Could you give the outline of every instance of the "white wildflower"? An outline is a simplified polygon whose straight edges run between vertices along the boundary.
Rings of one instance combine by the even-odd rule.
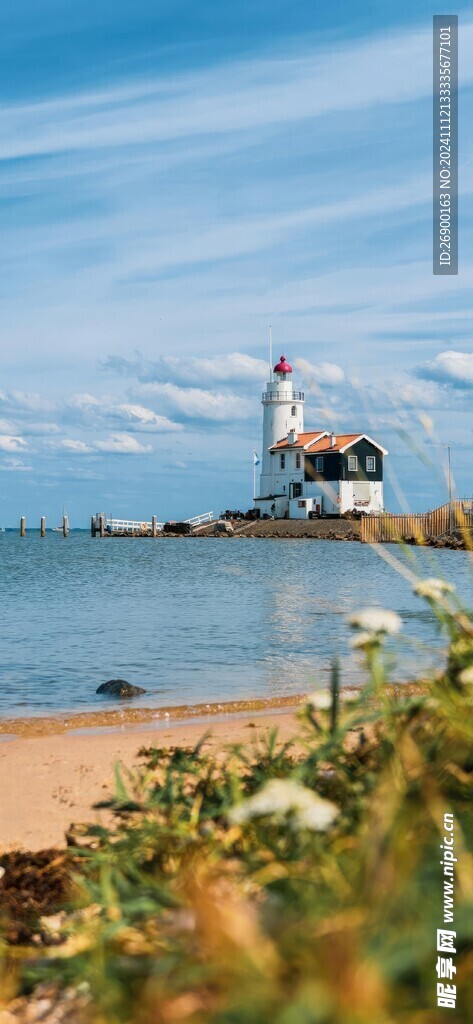
[[[332,704],[332,697],[330,691],[326,690],[321,690],[319,691],[315,691],[308,695],[306,699],[306,704],[313,710],[329,710]]]
[[[296,829],[309,829],[315,831],[324,831],[329,828],[339,812],[338,806],[295,781],[274,779],[269,781],[261,790],[230,811],[230,820],[235,824],[242,824],[254,818],[271,816],[280,822],[290,813],[292,827]]]
[[[436,601],[441,600],[444,595],[454,592],[455,588],[454,586],[441,579],[433,578],[428,578],[418,583],[413,587],[414,593],[429,600]]]
[[[468,685],[473,685],[473,665],[466,668],[461,671],[458,678],[461,684]]]
[[[355,649],[363,649],[367,646],[373,644],[374,634],[362,631],[350,639],[350,646]],[[375,638],[378,640],[379,636]]]
[[[374,608],[369,609],[365,609],[349,617],[349,623],[355,628],[361,629],[367,633],[376,634],[395,634],[400,632],[402,625],[401,620],[397,613],[389,610]]]

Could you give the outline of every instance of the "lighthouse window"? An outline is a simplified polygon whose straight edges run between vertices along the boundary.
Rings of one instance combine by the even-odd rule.
[[[291,414],[293,417],[296,416],[297,412],[296,406],[293,405],[291,409]]]
[[[280,457],[280,466],[281,470],[285,469],[285,454],[281,454]]]

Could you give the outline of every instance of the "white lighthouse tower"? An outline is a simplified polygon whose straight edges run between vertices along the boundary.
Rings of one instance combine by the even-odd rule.
[[[275,486],[271,462],[270,447],[289,434],[294,433],[294,441],[304,431],[304,393],[293,389],[292,369],[283,354],[272,372],[272,378],[267,384],[262,396],[263,412],[263,439],[262,466],[260,480],[260,500],[275,494]]]

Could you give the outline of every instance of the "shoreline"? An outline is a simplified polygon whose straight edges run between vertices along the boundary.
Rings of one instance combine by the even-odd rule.
[[[34,739],[52,736],[72,736],[129,731],[148,731],[153,728],[159,731],[174,725],[193,725],[208,726],[215,722],[230,720],[253,714],[259,716],[267,714],[295,713],[307,697],[307,689],[301,692],[266,698],[261,697],[208,703],[174,705],[170,704],[157,707],[124,706],[123,701],[117,701],[115,707],[84,711],[59,711],[46,715],[6,716],[0,719],[0,744],[22,739]],[[414,682],[409,680],[388,683],[387,693],[401,692],[412,694],[424,691],[426,681],[421,679]],[[359,694],[363,689],[363,683],[350,686],[342,686],[340,693]],[[328,687],[320,687],[325,693]]]
[[[0,745],[0,855],[15,850],[34,852],[42,850],[66,848],[70,828],[87,824],[105,824],[110,821],[108,810],[94,809],[94,805],[110,796],[115,788],[115,765],[122,765],[125,780],[140,762],[141,747],[193,747],[205,736],[205,747],[218,757],[234,745],[248,746],[276,728],[279,742],[297,741],[299,730],[297,712],[306,695],[291,695],[264,700],[238,701],[209,705],[181,706],[174,710],[173,719],[161,711],[157,719],[155,709],[130,709],[122,715],[119,710],[72,716],[69,729],[61,720],[48,718],[40,722],[41,729],[29,730],[31,720],[23,719],[24,729]],[[426,685],[418,682],[391,685],[388,690],[393,691],[400,687],[406,692],[422,692]]]
[[[25,738],[29,739],[66,734],[73,735],[78,730],[119,730],[143,725],[148,728],[154,724],[158,730],[175,722],[182,724],[194,723],[198,720],[200,724],[251,713],[259,713],[278,711],[294,711],[304,699],[304,693],[278,697],[247,699],[222,702],[174,705],[166,705],[162,707],[124,707],[122,702],[114,708],[91,711],[60,711],[48,715],[7,717],[0,719],[0,742],[3,737],[10,740]]]
[[[279,702],[279,707],[256,709],[253,701],[250,709],[206,717],[204,722],[196,715],[194,720],[188,718],[155,720],[143,717],[140,722],[126,726],[123,721],[109,729],[92,730],[14,736],[10,742],[0,744],[0,855],[16,850],[33,853],[48,849],[64,849],[67,845],[67,836],[71,829],[86,824],[105,824],[111,821],[109,811],[94,809],[94,805],[110,797],[115,787],[115,766],[120,763],[126,784],[127,773],[135,770],[140,761],[139,751],[143,747],[193,747],[205,736],[205,746],[217,756],[234,744],[247,744],[276,727],[280,741],[288,741],[297,734],[295,698],[290,697],[291,708]]]

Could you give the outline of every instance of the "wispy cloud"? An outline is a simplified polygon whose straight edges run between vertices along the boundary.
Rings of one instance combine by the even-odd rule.
[[[116,455],[137,455],[148,454],[153,451],[152,445],[148,444],[143,444],[135,437],[123,432],[117,432],[102,440],[96,440],[89,444],[77,439],[65,439],[60,442],[59,447],[68,452],[79,455],[87,455],[100,453],[104,453]]]
[[[60,443],[60,447],[69,452],[80,454],[85,454],[92,453],[94,450],[92,446],[78,439],[65,438]]]
[[[106,425],[127,426],[130,431],[141,432],[164,433],[182,430],[181,424],[141,404],[125,402],[118,402],[110,396],[96,396],[86,393],[73,395],[63,408],[63,421],[66,425],[72,423],[80,425],[85,429],[101,430]]]
[[[55,407],[54,403],[48,398],[38,393],[30,393],[14,389],[8,392],[0,391],[0,410],[4,410],[16,414],[24,412],[31,413],[36,413],[51,412]]]
[[[134,377],[142,382],[163,381],[172,382],[179,385],[200,384],[204,382],[241,384],[247,386],[251,382],[264,380],[268,370],[268,363],[243,352],[233,352],[226,354],[217,353],[213,356],[203,353],[196,356],[186,356],[163,355],[153,360],[146,359],[138,352],[133,360],[122,357],[110,355],[101,362],[103,369],[128,378]]]
[[[296,358],[295,363],[296,368],[303,374],[307,383],[306,386],[309,387],[313,384],[318,388],[322,385],[334,386],[342,384],[345,378],[344,370],[338,364],[327,363],[322,361],[317,364],[310,363],[307,359]]]
[[[26,440],[19,436],[8,435],[0,435],[0,450],[7,452],[18,452],[22,451],[28,447]]]
[[[296,57],[272,58],[234,61],[226,70],[224,85],[220,67],[191,74],[140,82],[32,104],[17,104],[0,112],[1,133],[0,158],[7,159],[57,152],[148,144],[192,136],[245,131],[310,119],[340,111],[354,111],[369,107],[406,102],[429,95],[431,87],[431,40],[429,30],[422,30],[376,35],[325,50],[315,45],[313,51]],[[462,40],[466,51],[473,46],[473,30],[470,22],[462,24]],[[473,80],[473,68],[465,61],[461,70],[463,84]],[[399,72],[409,67],[409,74]]]
[[[417,368],[416,373],[418,377],[437,382],[458,389],[473,389],[473,352],[463,352],[450,350],[439,353],[432,361],[428,362]]]
[[[45,436],[51,436],[60,433],[60,429],[61,429],[57,423],[49,422],[39,422],[33,421],[31,422],[24,422],[22,430],[25,434],[38,437]]]
[[[254,403],[238,394],[227,391],[220,392],[198,388],[183,388],[171,383],[147,383],[137,385],[131,388],[131,395],[154,402],[178,415],[183,419],[196,419],[200,420],[226,422],[230,425],[235,420],[243,420],[253,415],[255,410]]]
[[[142,405],[124,403],[116,407],[116,412],[119,417],[127,421],[137,429],[144,431],[161,432],[174,432],[182,429],[182,425],[167,418]]]
[[[12,421],[4,419],[0,419],[0,434],[14,434],[17,428],[17,427]]]
[[[153,450],[152,445],[148,444],[143,444],[133,437],[125,433],[114,433],[108,438],[102,441],[98,441],[94,443],[94,447],[101,452],[116,454],[139,455],[149,453]]]
[[[33,472],[33,467],[24,463],[18,459],[12,458],[10,459],[6,459],[0,460],[0,471],[5,472]]]

